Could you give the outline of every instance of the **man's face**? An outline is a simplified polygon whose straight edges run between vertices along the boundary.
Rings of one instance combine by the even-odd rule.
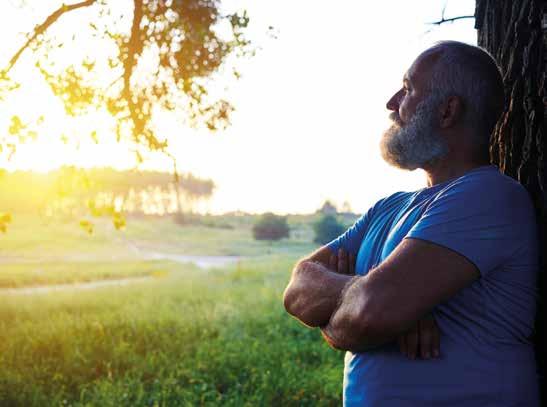
[[[390,99],[386,105],[387,109],[395,112],[401,124],[408,123],[415,112],[417,106],[424,98],[428,92],[428,77],[430,76],[431,66],[430,58],[418,57],[403,77],[402,86]]]
[[[410,170],[421,168],[445,155],[448,150],[445,140],[439,135],[439,106],[443,99],[441,95],[429,89],[429,78],[434,61],[433,57],[422,54],[404,75],[402,88],[393,95],[385,107],[392,111],[390,118],[393,122],[392,126],[384,132],[380,145],[382,156],[388,163],[397,167]]]

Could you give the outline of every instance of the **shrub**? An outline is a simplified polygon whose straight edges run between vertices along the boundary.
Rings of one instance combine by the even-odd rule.
[[[345,231],[345,226],[337,220],[337,218],[333,215],[328,214],[322,216],[313,224],[313,228],[315,235],[314,242],[320,244],[325,244],[329,242],[340,235]]]
[[[252,231],[255,240],[279,240],[289,236],[290,229],[289,228],[286,217],[276,215],[272,213],[266,213],[261,216],[253,226]]]
[[[336,207],[330,200],[326,200],[321,207],[317,212],[318,212],[324,215],[333,215],[337,214],[338,211]]]

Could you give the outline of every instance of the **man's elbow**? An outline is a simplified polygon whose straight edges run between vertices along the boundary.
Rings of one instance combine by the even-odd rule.
[[[284,292],[283,297],[283,302],[285,310],[290,314],[294,316],[299,294],[299,270],[301,265],[301,261],[295,265],[292,273],[291,278]]]
[[[297,299],[297,295],[296,290],[291,286],[291,282],[289,284],[285,290],[283,296],[283,304],[286,311],[288,313],[291,315],[295,316],[296,310]]]
[[[307,304],[303,294],[293,287],[288,286],[285,291],[283,299],[283,303],[286,311],[301,322],[310,327],[317,327],[324,323],[317,314],[312,307]]]
[[[310,327],[318,327],[321,321],[318,321],[316,316],[306,297],[306,290],[300,280],[300,275],[302,272],[302,262],[300,262],[294,267],[292,278],[284,292],[283,299],[283,304],[286,311],[291,315]]]

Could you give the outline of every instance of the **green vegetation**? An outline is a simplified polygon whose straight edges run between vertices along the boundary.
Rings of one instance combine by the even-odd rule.
[[[78,292],[61,292],[54,295],[5,296],[0,311],[0,406],[38,406],[59,405],[88,406],[166,406],[221,405],[225,406],[288,405],[335,405],[341,402],[342,354],[331,350],[322,342],[317,331],[307,330],[284,313],[281,300],[282,292],[295,257],[268,256],[242,263],[226,269],[209,272],[185,268],[164,278],[130,286]]]
[[[344,225],[337,220],[336,216],[330,214],[326,214],[321,216],[313,225],[313,229],[315,234],[314,242],[321,244],[326,244],[334,239],[343,233],[346,228]]]
[[[109,167],[85,169],[69,166],[65,166],[45,173],[39,173],[31,171],[20,171],[9,172],[0,168],[0,189],[11,193],[0,195],[0,208],[4,211],[15,215],[32,214],[51,217],[53,216],[69,218],[85,216],[91,219],[102,216],[109,216],[121,212],[126,215],[163,214],[192,210],[197,202],[210,198],[215,186],[212,180],[199,178],[189,173],[179,175],[176,183],[174,174],[165,172],[128,170],[120,171]],[[0,225],[7,223],[0,212]]]
[[[169,217],[128,217],[125,229],[120,231],[116,230],[110,219],[101,218],[94,220],[94,231],[91,235],[81,228],[78,221],[41,218],[37,216],[24,216],[14,215],[7,234],[0,234],[0,264],[4,265],[13,262],[29,261],[52,262],[89,261],[139,261],[149,252],[180,253],[191,255],[223,255],[256,256],[267,254],[276,254],[301,255],[311,251],[316,245],[312,243],[313,235],[310,225],[311,217],[303,216],[289,216],[288,221],[292,231],[291,239],[271,243],[253,240],[252,228],[257,216],[196,216],[193,224],[182,226],[177,224]]]
[[[193,215],[189,223],[183,227],[169,217],[131,217],[124,230],[117,232],[109,219],[97,219],[91,236],[81,229],[76,220],[62,222],[27,216],[14,216],[7,233],[0,235],[0,287],[18,287],[143,276],[153,277],[137,284],[101,287],[90,290],[70,289],[24,295],[8,290],[0,291],[0,406],[179,406],[210,405],[236,406],[275,405],[335,405],[340,403],[342,378],[342,355],[328,348],[317,331],[308,330],[286,314],[282,306],[282,293],[296,259],[314,250],[312,225],[318,216],[288,216],[286,220],[291,229],[291,238],[273,242],[253,240],[252,232],[257,216],[235,214],[221,217]],[[235,255],[244,257],[241,261],[223,269],[202,270],[193,265],[163,260],[144,260],[144,255],[153,253],[200,255]]]
[[[3,265],[0,274],[0,287],[8,287],[13,288],[29,286],[85,282],[147,276],[158,277],[164,276],[178,269],[176,263],[165,261],[126,261],[114,262],[101,261],[97,262],[52,262],[10,263]]]
[[[253,226],[253,236],[255,240],[265,240],[276,241],[284,238],[288,238],[290,234],[290,229],[286,217],[276,215],[272,213],[266,213],[261,215]]]

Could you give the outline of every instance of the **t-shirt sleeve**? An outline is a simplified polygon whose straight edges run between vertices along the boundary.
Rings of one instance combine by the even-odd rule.
[[[443,246],[462,255],[475,265],[483,277],[499,266],[518,250],[519,240],[530,228],[531,214],[533,210],[528,195],[522,186],[516,183],[502,182],[490,182],[484,179],[470,179],[454,183],[441,192],[428,206],[420,219],[407,234],[406,238],[417,238]]]
[[[340,247],[347,252],[356,255],[358,252],[363,238],[368,228],[370,222],[371,210],[370,210],[362,216],[348,229],[341,235],[329,243],[327,245],[332,252],[336,253]]]
[[[358,254],[362,241],[368,230],[374,214],[381,210],[383,203],[402,193],[398,192],[386,198],[382,199],[377,202],[347,230],[340,236],[329,243],[327,245],[333,253],[337,252],[340,247],[347,252],[356,255]]]

